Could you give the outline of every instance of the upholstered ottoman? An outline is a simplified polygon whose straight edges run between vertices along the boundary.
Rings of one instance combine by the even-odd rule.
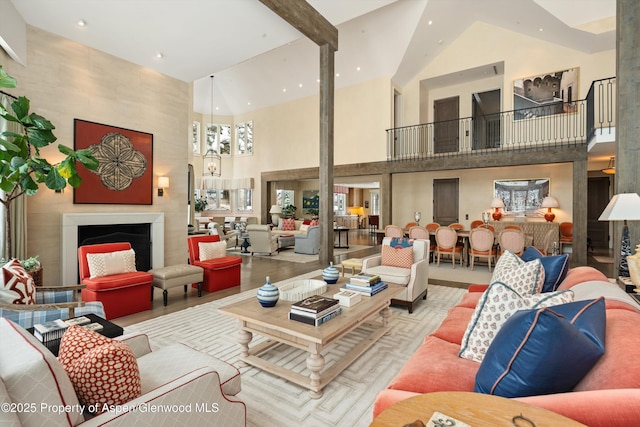
[[[184,264],[170,266],[152,269],[148,271],[153,277],[151,292],[151,298],[153,301],[153,296],[154,286],[163,289],[163,302],[166,307],[168,300],[167,289],[183,285],[185,293],[187,292],[187,285],[191,283],[197,283],[198,297],[202,296],[203,271],[202,267]]]

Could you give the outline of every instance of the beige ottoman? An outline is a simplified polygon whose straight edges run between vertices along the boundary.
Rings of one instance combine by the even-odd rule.
[[[202,296],[203,268],[187,264],[180,264],[171,266],[152,269],[148,272],[154,276],[151,291],[151,298],[153,301],[153,296],[154,286],[163,289],[163,298],[164,306],[167,306],[167,289],[183,285],[186,294],[188,284],[194,283],[198,283],[198,297]]]

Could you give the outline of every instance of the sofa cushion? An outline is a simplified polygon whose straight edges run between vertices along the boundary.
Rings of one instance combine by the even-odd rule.
[[[571,391],[604,353],[606,320],[604,298],[582,301],[559,305],[554,307],[520,311],[512,315],[499,331],[488,350],[477,373],[474,391],[506,397],[518,397]]]
[[[84,327],[73,325],[64,334],[60,344],[61,361],[74,386],[80,402],[91,407],[90,412],[99,413],[108,410],[110,406],[124,404],[141,395],[141,380],[136,358],[132,351],[125,343],[105,337]]]
[[[117,274],[110,276],[95,278],[87,278],[83,280],[83,284],[85,284],[88,290],[97,292],[123,288],[133,286],[138,286],[152,283],[153,277],[150,273],[142,271],[136,271],[129,273]]]
[[[282,230],[285,231],[293,231],[296,229],[295,226],[295,220],[293,219],[283,219],[282,226]]]
[[[403,268],[410,269],[413,263],[413,247],[394,247],[386,245],[382,245],[382,253],[381,264],[384,266],[391,266]]]
[[[199,248],[200,260],[203,261],[225,257],[227,255],[226,252],[227,247],[226,242],[222,241],[216,242],[199,242],[198,244]]]
[[[101,253],[87,253],[86,256],[90,274],[90,278],[95,278],[109,276],[119,274],[134,272],[136,271],[135,260],[135,253],[133,249]]]
[[[36,289],[32,276],[28,274],[17,259],[12,259],[1,268],[0,301],[10,304],[35,304],[35,295]]]
[[[386,283],[390,283],[407,286],[411,278],[411,269],[404,268],[392,266],[387,266],[382,265],[378,266],[367,268],[367,274],[374,274],[380,276],[381,280]]]
[[[532,295],[521,295],[515,290],[502,282],[496,282],[491,284],[479,301],[467,326],[460,348],[460,357],[481,363],[487,350],[498,332],[508,319],[517,311],[523,309],[548,307],[573,301],[573,291],[562,291]]]
[[[528,295],[540,293],[545,279],[545,273],[540,260],[535,260],[528,262],[523,261],[519,256],[509,251],[505,251],[497,261],[492,278],[490,283],[501,282],[506,284],[522,295]]]
[[[45,346],[26,330],[6,319],[0,317],[0,375],[11,401],[16,404],[30,404],[35,402],[38,406],[37,410],[32,412],[22,411],[16,412],[22,425],[54,426],[61,425],[76,425],[83,421],[82,411],[72,384],[62,366]],[[39,407],[40,403],[45,403],[61,407],[69,405],[69,412],[41,411]]]
[[[539,258],[545,271],[545,277],[541,293],[542,292],[546,292],[555,291],[566,276],[569,269],[569,261],[568,254],[553,256],[546,256],[535,247],[533,245],[526,248],[521,257],[525,261],[532,261]]]
[[[577,266],[579,267],[574,267],[569,270],[561,284],[558,286],[558,290],[570,289],[577,284],[582,283],[588,281],[596,280],[607,281],[607,277],[603,273],[592,267],[588,266]]]

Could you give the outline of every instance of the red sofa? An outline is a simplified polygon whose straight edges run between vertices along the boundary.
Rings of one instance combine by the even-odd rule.
[[[112,319],[151,309],[151,285],[153,277],[150,273],[139,271],[91,278],[86,254],[96,254],[122,251],[131,249],[130,242],[110,243],[79,246],[78,252],[80,279],[81,283],[87,286],[82,291],[82,301],[99,301],[103,303],[106,319]]]
[[[550,410],[592,427],[603,426],[624,426],[637,425],[640,419],[640,334],[637,327],[640,323],[640,306],[618,286],[610,284],[602,273],[590,267],[577,267],[570,270],[558,289],[573,289],[576,300],[596,298],[601,295],[605,297],[606,311],[606,332],[605,353],[596,364],[571,392],[516,398],[518,400]],[[475,377],[480,364],[458,356],[465,330],[486,285],[471,285],[459,304],[451,308],[447,316],[438,329],[426,338],[421,346],[406,363],[390,385],[378,395],[374,405],[374,417],[396,402],[418,394],[440,391],[474,391]]]
[[[190,264],[204,268],[204,277],[202,289],[207,292],[212,292],[241,285],[241,270],[242,258],[238,256],[226,256],[214,259],[202,261],[200,259],[199,243],[215,242],[220,241],[219,235],[196,235],[188,238],[188,244]],[[192,287],[197,287],[197,284],[193,284]]]

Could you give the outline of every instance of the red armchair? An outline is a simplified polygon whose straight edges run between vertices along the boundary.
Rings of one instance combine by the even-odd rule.
[[[238,256],[225,256],[218,258],[201,261],[200,254],[199,243],[207,243],[220,241],[219,235],[198,235],[187,238],[188,244],[190,264],[204,268],[204,279],[202,289],[207,292],[212,292],[241,285],[241,270],[242,258]]]
[[[104,254],[131,249],[131,245],[127,242],[121,243],[111,243],[88,245],[79,247],[78,252],[80,279],[81,283],[87,286],[82,291],[82,300],[87,301],[98,301],[103,302],[106,318],[111,319],[151,309],[151,285],[153,278],[152,274],[142,271],[125,272],[97,277],[91,277],[87,254]]]

